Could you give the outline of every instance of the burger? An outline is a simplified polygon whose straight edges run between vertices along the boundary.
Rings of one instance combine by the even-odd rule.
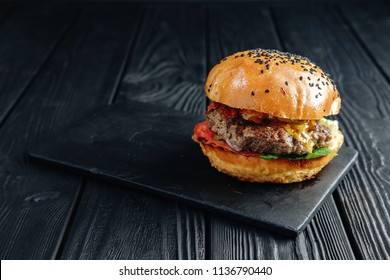
[[[312,178],[335,157],[343,142],[344,138],[338,127],[338,122],[324,117],[339,114],[341,102],[336,86],[330,77],[309,59],[301,56],[275,50],[255,49],[236,53],[223,59],[213,67],[208,76],[205,87],[205,91],[210,103],[205,114],[206,120],[196,125],[194,129],[193,140],[198,143],[213,167],[224,173],[244,181],[257,182],[286,183],[298,182]]]

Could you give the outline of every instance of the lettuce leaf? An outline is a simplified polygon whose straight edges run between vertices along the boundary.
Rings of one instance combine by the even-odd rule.
[[[337,154],[334,153],[331,149],[327,148],[318,148],[311,151],[313,152],[305,155],[289,156],[280,156],[272,154],[266,154],[268,153],[258,156],[261,158],[265,160],[281,159],[296,160],[305,160],[312,159],[327,155],[332,154],[336,156]]]
[[[262,154],[264,155],[260,155],[259,157],[265,160],[269,160],[281,158],[279,156],[272,154]]]

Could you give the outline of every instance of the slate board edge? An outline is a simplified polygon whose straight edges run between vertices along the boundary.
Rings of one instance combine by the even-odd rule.
[[[272,224],[247,217],[233,211],[222,210],[212,206],[203,204],[195,200],[188,198],[182,198],[171,193],[160,191],[155,191],[151,186],[133,182],[130,187],[129,181],[115,177],[110,176],[109,174],[90,172],[76,166],[72,167],[59,161],[54,161],[50,158],[36,154],[35,154],[33,149],[28,153],[31,159],[35,161],[51,167],[58,167],[63,170],[73,172],[95,178],[104,181],[120,185],[124,187],[148,193],[180,202],[204,209],[213,213],[216,213],[228,218],[232,218],[239,222],[243,222],[274,233],[292,237],[294,237],[304,230],[314,216],[319,210],[327,198],[331,195],[342,178],[347,174],[354,164],[358,155],[357,151],[351,148],[347,148],[354,152],[351,164],[346,168],[345,172],[341,173],[333,185],[325,195],[316,210],[312,212],[312,214],[305,218],[303,223],[296,228],[291,226],[284,226]]]
[[[88,172],[83,169],[75,167],[71,167],[68,165],[58,161],[54,161],[49,158],[43,157],[32,152],[29,152],[30,158],[37,162],[38,162],[50,167],[58,167],[63,170],[72,172],[101,180],[107,182],[117,184],[123,187],[152,194],[160,197],[164,197],[175,201],[180,202],[204,209],[228,218],[232,218],[237,221],[246,223],[268,231],[287,236],[295,236],[300,232],[299,228],[278,226],[266,222],[262,222],[252,218],[243,216],[234,212],[227,212],[211,206],[203,204],[189,198],[185,198],[185,199],[167,192],[153,190],[150,186],[137,183],[130,183],[124,179],[117,178],[103,173],[99,174],[99,173]]]
[[[306,218],[302,224],[298,226],[297,230],[297,234],[298,234],[304,230],[312,219],[321,208],[326,201],[335,190],[341,181],[344,177],[352,168],[355,164],[358,156],[358,151],[352,148],[348,147],[343,147],[341,148],[346,148],[352,153],[352,157],[350,160],[350,164],[345,168],[344,172],[340,173],[329,190],[325,193],[323,200],[322,198],[319,204],[311,214]]]

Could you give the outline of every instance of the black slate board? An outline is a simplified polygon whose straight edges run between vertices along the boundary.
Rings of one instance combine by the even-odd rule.
[[[195,124],[203,120],[203,116],[188,114],[145,103],[132,102],[112,105],[96,113],[89,118],[32,149],[29,155],[34,159],[81,173],[108,180],[133,188],[150,192],[202,207],[208,210],[273,231],[288,235],[295,235],[303,230],[327,197],[336,187],[341,178],[348,172],[357,157],[357,152],[351,148],[343,147],[336,158],[322,170],[317,178],[306,182],[284,185],[250,183],[242,182],[218,172],[211,167],[206,157],[202,153],[199,146],[191,140],[192,131]]]

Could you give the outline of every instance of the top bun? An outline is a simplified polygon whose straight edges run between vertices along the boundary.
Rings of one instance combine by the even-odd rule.
[[[209,73],[205,87],[207,97],[211,100],[234,108],[247,109],[270,114],[276,117],[301,120],[314,120],[339,113],[341,101],[335,85],[329,76],[307,58],[292,54],[271,50],[256,49],[236,53],[221,60]]]

